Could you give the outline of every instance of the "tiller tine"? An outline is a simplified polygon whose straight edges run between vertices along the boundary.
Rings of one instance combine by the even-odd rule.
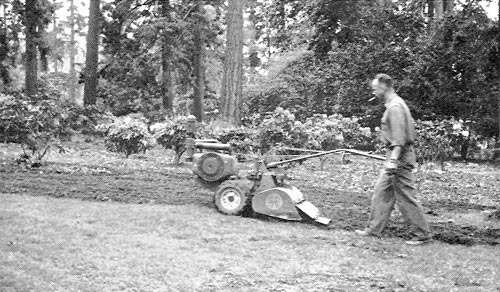
[[[296,205],[296,208],[303,212],[304,216],[305,215],[316,222],[321,224],[324,225],[329,225],[331,221],[331,219],[321,216],[321,213],[319,209],[310,202],[308,201],[304,201]]]
[[[331,220],[323,217],[322,218],[320,212],[312,203],[305,201],[302,193],[296,187],[290,186],[292,187],[277,187],[260,192],[253,196],[252,201],[252,208],[254,212],[272,217],[278,218],[291,221],[302,221],[304,214],[309,219],[311,219],[321,224],[328,225]]]

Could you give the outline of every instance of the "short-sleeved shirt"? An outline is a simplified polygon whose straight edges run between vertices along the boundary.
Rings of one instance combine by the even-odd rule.
[[[382,118],[381,131],[381,140],[388,147],[387,158],[390,158],[392,148],[395,146],[402,146],[402,152],[399,160],[402,166],[414,167],[416,164],[416,159],[413,145],[416,137],[414,121],[412,117],[409,109],[404,100],[398,96],[394,96],[391,101],[385,104],[386,109]]]

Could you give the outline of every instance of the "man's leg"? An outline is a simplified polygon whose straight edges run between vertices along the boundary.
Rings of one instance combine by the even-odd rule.
[[[391,176],[387,174],[385,170],[383,170],[380,175],[376,184],[373,196],[372,195],[371,211],[366,230],[368,233],[379,236],[385,227],[390,217],[392,211],[394,207],[395,201],[394,190],[392,185]]]
[[[403,169],[398,169],[397,175],[394,176],[394,192],[397,204],[399,209],[408,222],[415,226],[425,236],[430,235],[430,228],[425,218],[423,210],[420,204],[416,199],[416,190],[414,186],[415,181],[413,173],[409,170]]]

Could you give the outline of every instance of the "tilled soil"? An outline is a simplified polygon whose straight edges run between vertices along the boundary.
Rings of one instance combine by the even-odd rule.
[[[84,200],[111,201],[130,203],[177,204],[179,205],[192,204],[214,209],[212,191],[199,184],[193,176],[185,169],[162,171],[134,171],[126,172],[114,170],[101,172],[97,171],[89,171],[61,172],[54,169],[24,170],[16,166],[1,164],[0,169],[0,191],[7,193],[28,193],[34,195],[44,195],[56,197],[76,198]],[[332,218],[332,224],[329,228],[338,228],[349,230],[363,228],[368,216],[370,201],[367,195],[360,192],[344,191],[318,186],[310,186],[306,180],[296,179],[291,182],[301,189],[308,197],[327,217]],[[470,245],[479,244],[495,245],[500,244],[500,229],[459,224],[452,222],[438,222],[431,218],[443,211],[455,208],[459,210],[480,210],[491,209],[491,207],[476,205],[469,206],[462,202],[454,203],[448,200],[444,202],[423,201],[424,207],[431,219],[431,225],[435,234],[434,238],[445,243]],[[410,236],[408,226],[400,216],[393,216],[390,226],[386,230],[384,235],[406,238]]]

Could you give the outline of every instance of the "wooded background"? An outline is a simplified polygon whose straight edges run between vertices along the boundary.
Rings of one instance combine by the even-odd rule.
[[[490,1],[468,0],[318,0],[302,1],[280,0],[194,0],[93,0],[81,2],[71,0],[67,18],[56,16],[67,1],[55,0],[2,0],[0,4],[3,16],[0,20],[0,88],[5,93],[20,91],[30,96],[42,96],[48,86],[52,86],[64,102],[78,103],[77,84],[84,84],[83,106],[98,104],[109,109],[117,116],[140,112],[149,116],[195,115],[199,121],[221,119],[236,125],[243,123],[248,115],[274,111],[278,106],[290,110],[300,121],[319,113],[361,117],[361,125],[373,127],[377,125],[382,108],[366,101],[370,96],[369,81],[376,73],[384,72],[396,78],[398,93],[407,100],[417,119],[445,119],[451,117],[469,122],[476,132],[487,137],[498,137],[500,132],[500,32],[498,20],[489,18],[482,5]],[[75,62],[79,36],[86,36],[85,63],[78,66]],[[89,10],[88,18],[81,15],[77,6]],[[69,72],[61,70],[68,62]]]

